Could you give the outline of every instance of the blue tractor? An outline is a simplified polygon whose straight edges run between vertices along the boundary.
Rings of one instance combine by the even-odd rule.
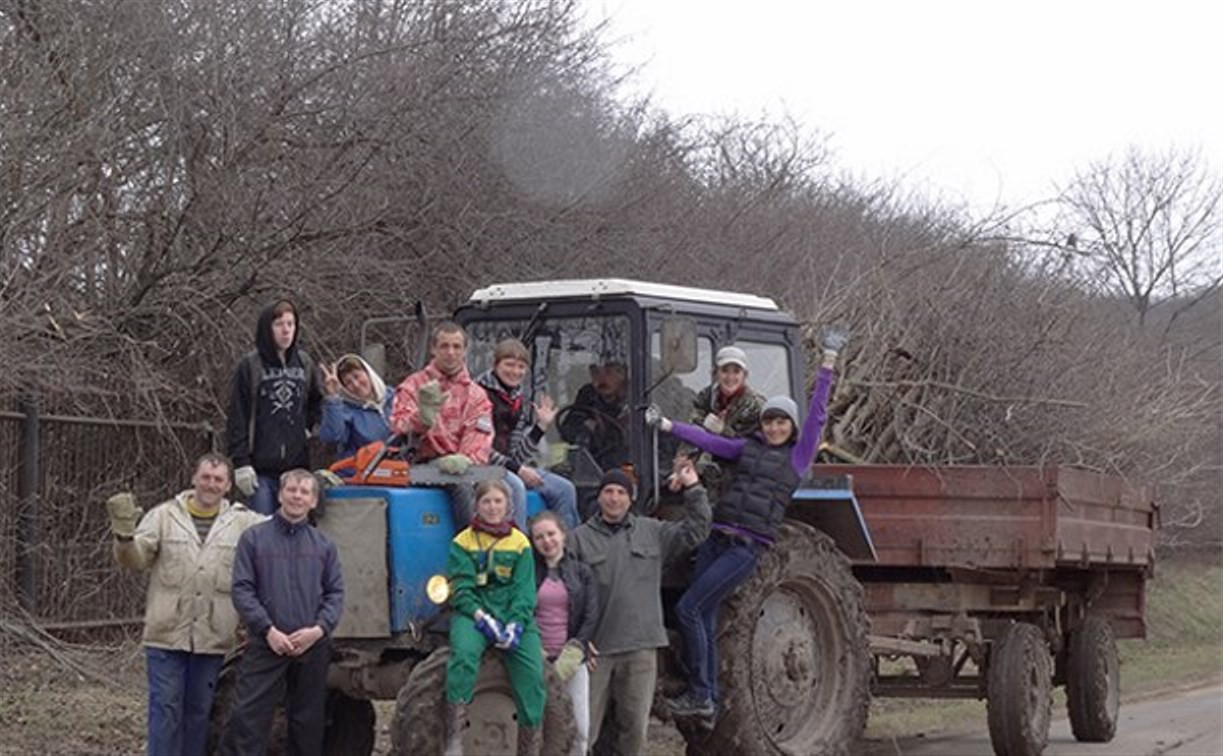
[[[616,279],[503,284],[479,289],[453,315],[469,331],[469,366],[473,374],[490,367],[495,342],[510,336],[523,340],[532,354],[527,393],[550,395],[562,409],[546,438],[540,463],[574,481],[583,518],[595,512],[599,478],[612,466],[627,470],[639,480],[639,509],[654,516],[667,516],[667,494],[660,482],[675,451],[671,439],[650,431],[642,418],[646,405],[656,403],[671,417],[687,418],[696,393],[709,383],[716,350],[730,344],[745,350],[752,368],[751,383],[761,393],[806,396],[800,325],[771,300],[757,296]],[[780,541],[722,611],[720,639],[725,710],[713,732],[679,723],[692,752],[764,754],[840,752],[858,735],[866,720],[870,667],[861,587],[853,577],[847,557],[869,558],[872,548],[848,484],[826,483],[800,489]],[[334,637],[335,655],[328,677],[327,753],[368,755],[374,743],[374,700],[395,700],[391,741],[395,753],[440,753],[442,746],[448,591],[444,573],[449,542],[456,531],[446,493],[417,477],[410,487],[344,485],[327,491],[318,526],[338,543],[346,585],[346,611]],[[494,654],[486,656],[464,738],[466,753],[512,753],[516,735],[508,680]],[[544,753],[567,752],[573,733],[568,700],[557,680],[550,680],[544,727]],[[216,728],[219,732],[234,673],[230,664],[219,687]],[[667,653],[660,665],[660,692],[675,683],[678,662]],[[682,586],[685,569],[676,567],[664,597]],[[363,349],[369,361],[380,369],[380,349]],[[533,492],[527,504],[532,515],[543,505]],[[617,374],[610,385],[596,386],[609,369]],[[599,402],[582,401],[596,388],[603,392]],[[477,468],[467,476],[473,480],[489,472]]]

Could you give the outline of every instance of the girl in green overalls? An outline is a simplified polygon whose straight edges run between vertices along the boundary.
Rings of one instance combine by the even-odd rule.
[[[503,651],[518,715],[518,755],[538,754],[541,743],[540,729],[546,697],[541,640],[534,616],[536,597],[533,556],[528,538],[508,520],[510,493],[504,481],[494,480],[480,483],[476,488],[476,512],[469,525],[454,538],[449,549],[448,568],[451,590],[450,654],[446,675],[447,723],[446,754],[460,754],[466,705],[471,702],[483,652],[490,644]]]

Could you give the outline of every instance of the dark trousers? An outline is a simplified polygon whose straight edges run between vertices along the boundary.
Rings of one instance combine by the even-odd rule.
[[[147,752],[150,756],[203,756],[216,680],[225,656],[218,654],[198,654],[150,647],[146,647],[146,669],[148,681]]]
[[[718,610],[722,602],[754,572],[762,545],[725,535],[715,530],[698,549],[692,581],[676,606],[677,620],[684,644],[684,660],[688,669],[690,690],[701,699],[718,700],[717,679],[718,672],[716,631]]]
[[[276,706],[284,700],[288,724],[288,753],[292,756],[321,756],[325,723],[326,675],[331,656],[330,642],[323,638],[305,653],[298,657],[277,655],[261,640],[253,640],[243,654],[240,664],[234,703],[221,751],[229,756],[261,755],[265,752]]]

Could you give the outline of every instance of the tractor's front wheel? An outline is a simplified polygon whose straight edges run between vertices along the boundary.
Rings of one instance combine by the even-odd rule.
[[[330,689],[327,695],[323,752],[332,756],[371,756],[375,739],[375,713],[371,701],[352,698],[338,690]],[[230,655],[225,661],[215,686],[207,743],[207,754],[219,754],[222,739],[232,712],[242,652],[240,650]],[[267,740],[267,755],[274,756],[289,753],[287,720],[284,705],[277,705]]]
[[[446,736],[444,724],[446,720],[445,685],[449,648],[441,647],[416,666],[398,694],[391,730],[393,754],[429,756],[442,753]],[[472,702],[467,706],[462,751],[467,754],[506,754],[515,752],[517,735],[516,711],[508,676],[499,652],[485,653],[477,679]],[[555,674],[549,664],[545,664],[547,699],[544,713],[542,754],[566,754],[571,751],[576,734],[572,703],[565,686]]]

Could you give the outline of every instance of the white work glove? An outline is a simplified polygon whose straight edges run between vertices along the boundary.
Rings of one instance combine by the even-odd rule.
[[[246,497],[250,497],[258,487],[258,477],[253,467],[249,465],[245,465],[234,471],[234,484],[239,491]]]
[[[722,434],[725,428],[725,424],[722,418],[713,413],[708,413],[705,417],[702,424],[705,429],[710,432],[716,434]]]

